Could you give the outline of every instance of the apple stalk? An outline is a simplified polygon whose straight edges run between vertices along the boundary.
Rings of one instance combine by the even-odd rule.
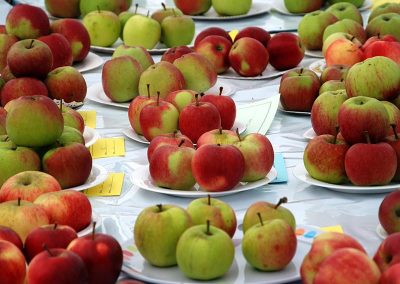
[[[284,198],[280,198],[278,202],[274,207],[274,209],[277,209],[281,204],[285,203],[289,202],[288,201],[287,197],[282,197]]]

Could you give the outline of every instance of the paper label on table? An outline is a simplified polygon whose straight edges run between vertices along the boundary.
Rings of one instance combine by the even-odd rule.
[[[235,38],[239,32],[239,30],[235,29],[233,31],[232,29],[229,33],[229,34],[231,38],[233,42]]]
[[[124,173],[110,173],[106,181],[103,182],[103,183],[91,188],[84,190],[84,193],[88,196],[119,196],[121,195],[124,178]]]
[[[334,226],[329,226],[320,228],[324,231],[329,232],[331,232],[344,233],[343,229],[341,225],[336,225]]]
[[[77,111],[80,113],[84,120],[85,125],[91,128],[96,128],[96,111]]]
[[[249,103],[245,105],[238,106],[236,119],[241,122],[245,122],[246,126],[246,133],[259,133],[265,135],[267,132],[273,120],[277,110],[279,102],[279,96],[277,95],[264,99]]]
[[[124,138],[120,137],[116,138],[102,138],[97,140],[95,144],[89,147],[90,152],[92,156],[92,158],[102,158],[120,156],[125,156],[125,142]]]
[[[282,153],[275,153],[274,160],[274,167],[278,173],[276,179],[274,179],[271,183],[271,184],[276,183],[283,183],[288,181],[288,177],[285,162]]]

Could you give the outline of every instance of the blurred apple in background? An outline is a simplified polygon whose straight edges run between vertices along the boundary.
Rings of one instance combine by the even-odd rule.
[[[400,191],[398,190],[386,195],[382,201],[379,207],[378,218],[379,216],[379,221],[382,226],[388,234],[391,234],[399,232],[400,234]],[[400,249],[399,252],[400,254]],[[400,257],[399,260],[400,262]]]
[[[161,37],[161,25],[155,20],[151,18],[144,15],[135,14],[135,15],[129,18],[124,27],[123,34],[124,44],[131,46],[141,46],[148,49],[152,49],[156,46],[159,41]]]
[[[12,45],[18,41],[18,39],[16,36],[5,34],[0,34],[0,71],[4,69],[6,67],[7,63],[7,54]]]
[[[174,0],[174,3],[178,9],[179,8],[184,14],[189,15],[197,15],[202,14],[206,12],[210,9],[211,5],[211,0],[196,0],[192,1],[180,0]]]
[[[22,199],[20,200],[26,200],[32,202],[40,195],[47,192],[61,191],[61,186],[55,178],[48,174],[38,171],[24,171],[12,176],[4,182],[0,189],[0,202]]]
[[[115,283],[120,284],[143,284],[145,283],[137,280],[129,279],[122,279],[117,282]]]
[[[251,38],[246,37],[240,39],[233,44],[231,49],[229,53],[229,61],[232,67],[239,75],[247,77],[252,77],[260,75],[266,68],[268,64],[269,60],[269,55],[267,50],[258,40]]]
[[[213,35],[217,36],[221,36],[232,42],[232,39],[228,32],[220,27],[213,26],[211,27],[206,28],[198,33],[195,39],[194,43],[194,47],[195,49],[198,45],[205,37]]]
[[[300,38],[296,35],[292,33],[282,32],[283,33],[278,33],[271,38],[268,43],[267,48],[269,55],[269,62],[275,69],[280,70],[285,70],[293,68],[297,66],[301,62],[304,57],[305,50],[301,42]]]
[[[386,13],[388,14],[384,14],[377,16],[367,24],[366,29],[367,37],[375,36],[379,34],[381,36],[387,35],[390,34],[394,36],[397,40],[398,41],[400,41],[400,30],[397,28],[400,24],[400,14],[394,13]]]
[[[336,16],[339,20],[348,19],[349,19],[353,20],[357,22],[361,25],[363,25],[363,19],[361,13],[358,9],[353,3],[349,2],[339,2],[329,6],[326,10],[326,11],[330,12]]]
[[[349,71],[350,67],[346,65],[337,64],[333,64],[324,68],[321,73],[320,78],[321,84],[333,80],[343,80],[343,83],[345,79],[346,79],[348,71]]]
[[[330,80],[323,83],[320,88],[319,93],[320,95],[327,91],[331,92],[332,91],[344,90],[345,92],[345,83],[343,79],[339,80]]]
[[[73,57],[73,62],[79,62],[86,58],[89,52],[91,43],[89,34],[82,22],[78,20],[74,19],[60,19],[52,22],[50,28],[51,28],[51,32],[56,33],[60,33],[64,35],[69,42],[71,46]]]
[[[0,264],[2,268],[0,272],[0,282],[6,284],[21,284],[25,283],[26,267],[25,258],[23,254],[19,249],[19,248],[12,243],[4,240],[0,240]]]
[[[52,33],[52,34],[38,38],[41,41],[48,45],[52,52],[53,57],[53,61],[52,70],[58,67],[64,66],[68,66],[72,65],[73,61],[72,49],[70,44],[68,40],[67,40],[65,36],[59,33]]]
[[[213,65],[217,73],[220,74],[226,71],[230,67],[229,58],[229,52],[231,48],[232,44],[230,40],[226,39],[225,37],[214,35],[210,35],[205,38],[195,47],[195,51],[201,54],[209,60]]]
[[[379,284],[397,284],[399,283],[400,275],[400,263],[398,264],[396,264],[391,267],[390,267],[383,273],[382,274]]]
[[[326,51],[331,44],[337,40],[342,39],[346,39],[351,41],[360,46],[362,45],[360,41],[354,36],[348,33],[342,32],[335,32],[330,35],[324,40],[322,48],[322,52],[325,58],[326,52]]]
[[[207,224],[197,225],[186,230],[182,235],[177,245],[176,251],[176,255],[178,266],[185,276],[197,280],[211,280],[222,276],[229,271],[234,259],[235,248],[232,240],[226,232],[216,227],[210,225],[208,220]]]
[[[187,88],[199,93],[206,91],[215,85],[217,79],[217,75],[211,62],[210,62],[203,56],[195,52],[186,54],[175,60],[173,64],[180,70],[184,77]]]
[[[158,267],[167,267],[176,265],[176,246],[183,232],[193,225],[190,216],[187,211],[180,207],[175,205],[163,204],[159,204],[159,205],[147,207],[141,211],[134,224],[134,241],[136,246],[143,258],[151,264]]]
[[[140,77],[138,86],[139,94],[143,96],[149,94],[146,92],[150,91],[150,96],[156,97],[160,93],[160,98],[164,98],[170,93],[175,91],[184,89],[186,85],[185,80],[183,75],[177,67],[171,63],[165,61],[161,61],[155,64],[154,64],[149,67],[142,73]],[[148,91],[147,85],[151,86]]]
[[[61,110],[64,121],[64,128],[67,126],[72,127],[76,129],[81,133],[83,133],[85,127],[84,120],[81,114],[77,111],[68,107],[64,106],[63,106]]]
[[[129,102],[139,94],[138,87],[140,78],[142,74],[143,70],[141,66],[138,61],[127,55],[116,57],[109,60],[103,65],[102,74],[102,84],[104,92],[108,98],[115,102]]]
[[[300,13],[307,13],[312,12],[318,10],[322,7],[323,2],[322,0],[312,1],[304,1],[288,0],[284,0],[284,4],[286,8],[290,13],[295,13],[293,14]]]
[[[271,36],[268,31],[262,28],[254,26],[250,26],[240,30],[235,37],[234,41],[240,40],[238,39],[245,37],[249,37],[255,39],[259,41],[260,41],[266,48],[268,43],[271,38]]]
[[[233,127],[236,117],[236,106],[235,102],[231,97],[222,95],[223,89],[223,87],[220,87],[220,90],[219,95],[208,94],[201,97],[201,102],[207,102],[213,104],[217,109],[220,115],[221,119],[221,127],[224,129],[229,130]]]
[[[184,142],[181,146],[181,147],[185,147],[194,148],[193,144],[188,137],[176,132],[173,133],[163,134],[159,135],[153,139],[150,143],[148,148],[147,149],[147,153],[148,161],[150,161],[153,153],[155,150],[161,146],[166,145],[179,145],[183,140]]]
[[[342,2],[347,2],[351,3],[357,7],[358,8],[359,8],[364,4],[365,0],[329,0],[330,5]]]
[[[189,45],[192,41],[194,37],[195,31],[195,24],[192,18],[187,16],[174,14],[165,18],[162,22],[161,25],[162,40],[166,45],[168,47],[175,47],[185,45]]]
[[[342,19],[326,27],[323,34],[323,41],[324,41],[331,35],[338,32],[342,32],[347,33],[354,36],[363,44],[366,40],[367,38],[366,33],[362,25],[362,24],[359,23],[351,19]]]
[[[8,227],[2,226],[0,226],[0,240],[11,242],[13,244],[22,252],[23,252],[23,244],[19,236],[15,231]]]
[[[46,193],[41,195],[35,200],[34,204],[37,205],[45,211],[49,217],[51,223],[61,224],[70,226],[77,232],[78,232],[85,228],[91,223],[92,213],[92,208],[89,200],[83,193],[71,190],[62,190],[62,191]]]
[[[252,5],[252,0],[212,0],[212,6],[216,12],[220,15],[227,16],[234,16],[247,14],[250,10]]]
[[[35,78],[29,77],[22,77],[13,79],[7,81],[0,91],[1,105],[4,106],[10,101],[18,98],[18,97],[39,95],[48,97],[48,91],[46,85],[40,80]]]
[[[400,233],[392,233],[384,239],[377,249],[373,258],[373,259],[378,266],[382,273],[389,269],[392,266],[400,262],[400,248],[399,243],[400,237]]]
[[[365,58],[363,51],[358,43],[350,40],[344,39],[338,39],[331,43],[327,49],[325,55],[326,62],[326,66],[339,65],[344,65],[350,67],[364,60]]]
[[[83,17],[84,16],[93,11],[101,10],[105,10],[110,11],[118,15],[118,14],[129,9],[132,3],[132,0],[87,0],[83,1],[80,1],[80,11]]]
[[[298,33],[301,40],[306,49],[313,50],[321,50],[323,43],[323,33],[326,27],[338,21],[337,17],[331,13],[326,11],[315,11],[305,15],[300,21],[298,28]]]
[[[119,37],[120,33],[120,22],[118,16],[114,13],[110,11],[100,10],[90,12],[84,16],[83,20],[83,24],[89,33],[91,45],[105,47],[113,45]]]
[[[229,130],[223,130],[221,127],[220,129],[216,129],[206,132],[200,136],[198,140],[197,141],[197,148],[199,148],[204,145],[211,144],[218,145],[216,144],[223,145],[232,145],[236,142],[239,141],[238,135],[233,131]]]
[[[80,16],[80,6],[79,8],[80,1],[78,0],[62,1],[64,0],[45,0],[45,7],[46,9],[52,16],[62,18],[76,18]]]
[[[162,61],[167,61],[171,63],[172,63],[178,58],[185,54],[194,52],[194,50],[187,46],[179,46],[177,47],[170,48],[162,55],[161,60]]]
[[[400,65],[397,64],[392,60],[386,57],[381,56],[377,56],[368,59],[354,66],[350,69],[346,78],[346,90],[349,97],[360,96],[365,96],[375,98],[381,100],[389,100],[394,99],[400,90]],[[385,77],[384,84],[380,78]]]
[[[195,102],[195,94],[197,93],[191,90],[178,90],[172,92],[168,94],[165,98],[166,101],[172,103],[178,110],[180,112],[182,111],[184,107],[190,104]]]
[[[140,113],[143,107],[147,105],[148,104],[155,102],[155,99],[150,97],[150,95],[146,96],[141,96],[139,95],[133,99],[128,108],[128,117],[130,124],[132,128],[136,133],[140,135],[142,134],[142,130],[140,124]]]
[[[26,4],[22,4],[16,5],[8,12],[6,19],[6,28],[7,34],[13,35],[21,39],[34,39],[39,37],[50,33],[50,26],[49,19],[46,13],[41,8]]]
[[[141,66],[143,71],[147,69],[150,66],[154,64],[154,61],[152,57],[148,51],[144,48],[140,46],[129,46],[124,44],[120,44],[115,50],[112,55],[112,58],[114,58],[127,55],[138,61]]]
[[[391,13],[400,13],[400,3],[392,2],[388,2],[381,4],[378,6],[372,9],[372,10],[368,18],[368,22],[369,22],[376,17],[382,14]]]
[[[51,69],[53,62],[53,58],[51,50],[46,44],[38,40],[27,39],[19,41],[12,45],[7,55],[7,63],[9,68],[13,75],[17,77],[29,76],[39,78],[44,78]]]

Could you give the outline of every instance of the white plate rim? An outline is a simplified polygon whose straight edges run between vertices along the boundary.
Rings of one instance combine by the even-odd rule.
[[[85,228],[78,232],[77,233],[78,237],[82,237],[91,234],[93,229],[93,222],[96,222],[95,229],[98,230],[101,226],[101,220],[102,220],[101,216],[93,211],[92,212],[92,219],[89,225]]]
[[[392,183],[388,185],[380,186],[357,186],[349,184],[345,184],[339,185],[329,183],[317,180],[311,177],[307,172],[305,168],[303,163],[301,161],[293,170],[293,175],[298,179],[308,184],[326,188],[335,191],[344,193],[361,194],[367,194],[384,193],[391,192],[399,188],[400,184],[396,183]]]
[[[96,131],[97,130],[90,127],[86,126],[85,126],[83,134],[83,136],[85,140],[85,146],[88,148],[94,144],[100,137],[100,134]]]
[[[103,65],[104,61],[104,59],[98,55],[92,52],[89,52],[87,56],[83,61],[75,63],[71,66],[73,67],[79,71],[81,73],[82,73],[93,70]]]
[[[311,112],[295,111],[285,110],[281,104],[282,103],[279,103],[278,108],[278,110],[284,113],[297,115],[310,116],[311,114]]]
[[[310,57],[317,58],[324,58],[324,56],[321,50],[311,50],[305,49],[305,55]]]
[[[388,233],[386,231],[379,222],[376,228],[376,232],[379,237],[383,240],[387,238],[388,237]]]
[[[326,66],[326,64],[325,59],[321,59],[313,62],[309,65],[309,69],[310,69],[318,75],[320,76],[321,75],[323,70]]]
[[[87,181],[83,184],[79,186],[64,189],[64,190],[69,189],[67,190],[81,191],[98,185],[105,181],[108,178],[109,174],[107,170],[102,166],[98,164],[94,163],[93,162],[91,172],[88,178],[89,179],[95,175],[93,180],[89,182]],[[98,173],[94,173],[94,171],[96,172]]]
[[[310,128],[306,131],[303,134],[303,138],[308,139],[306,140],[310,140],[316,137],[317,136],[313,128],[312,127]]]
[[[132,183],[141,189],[152,192],[164,194],[173,196],[191,198],[206,197],[209,195],[212,197],[224,196],[239,193],[245,191],[252,190],[270,183],[277,177],[277,172],[273,166],[271,170],[267,175],[266,178],[250,183],[250,182],[245,185],[238,185],[233,189],[226,191],[218,192],[196,191],[173,190],[169,189],[161,188],[154,185],[149,186],[145,184],[143,180],[143,176],[149,176],[149,165],[139,167],[130,175],[130,179]]]
[[[283,74],[289,70],[284,70],[280,71],[275,69],[271,64],[268,64],[266,68],[263,72],[262,75],[253,77],[245,77],[240,75],[236,73],[232,67],[230,67],[227,71],[223,73],[218,75],[219,78],[224,79],[245,80],[262,80],[271,79],[279,76]]]

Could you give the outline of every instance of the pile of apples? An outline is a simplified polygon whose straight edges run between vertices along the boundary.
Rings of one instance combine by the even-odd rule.
[[[221,0],[196,0],[192,1],[180,0],[174,0],[176,7],[180,9],[184,14],[189,15],[200,15],[206,13],[212,6],[217,13],[222,16],[234,16],[247,14],[251,8],[252,4],[252,0],[233,0],[229,1]]]
[[[189,278],[199,280],[211,280],[222,276],[228,272],[233,262],[235,255],[235,247],[232,239],[236,232],[237,220],[234,210],[225,202],[209,197],[192,200],[186,210],[176,205],[162,204],[146,208],[139,214],[134,226],[134,242],[140,253],[147,262],[160,268],[178,265],[183,274]],[[289,264],[296,252],[297,240],[295,233],[295,220],[293,214],[287,209],[279,205],[287,200],[283,198],[277,205],[267,202],[258,202],[251,205],[246,212],[243,223],[242,253],[250,265],[262,271],[277,271],[283,269]]]
[[[353,5],[357,8],[359,8],[364,4],[365,0],[347,0],[349,1],[333,0],[326,1],[322,0],[317,0],[311,1],[313,0],[298,2],[300,1],[292,0],[284,0],[284,4],[287,10],[292,13],[297,14],[309,13],[314,11],[319,10],[326,4],[332,5],[333,6],[336,4],[349,3]],[[330,9],[330,7],[327,8]]]

